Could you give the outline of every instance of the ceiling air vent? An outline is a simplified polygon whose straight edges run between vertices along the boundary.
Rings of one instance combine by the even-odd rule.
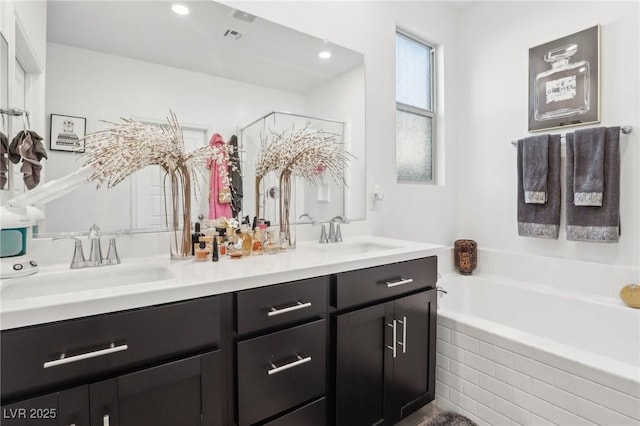
[[[239,31],[231,29],[227,29],[224,34],[224,38],[225,37],[231,38],[237,40],[241,38],[242,37],[242,33],[239,32]]]
[[[234,9],[231,16],[236,19],[249,23],[251,23],[255,20],[255,16],[248,13],[244,12]]]

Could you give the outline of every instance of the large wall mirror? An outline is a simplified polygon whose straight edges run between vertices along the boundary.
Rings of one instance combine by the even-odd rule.
[[[45,137],[48,148],[51,129],[58,130],[50,122],[51,116],[76,118],[85,126],[87,134],[104,128],[105,122],[132,117],[145,122],[162,122],[173,109],[183,126],[186,139],[195,145],[206,144],[214,133],[220,133],[226,142],[235,134],[240,140],[243,182],[253,182],[256,139],[291,127],[291,120],[267,121],[242,138],[242,131],[275,111],[282,117],[292,116],[307,117],[314,123],[341,123],[342,141],[355,158],[350,163],[347,175],[347,186],[318,189],[301,187],[304,192],[297,202],[297,216],[303,212],[315,214],[317,220],[326,220],[338,214],[354,219],[365,219],[365,161],[364,58],[362,54],[211,1],[183,2],[191,10],[187,16],[175,15],[168,1],[56,1],[47,3],[46,113],[48,122]],[[165,224],[157,219],[157,210],[163,206],[153,204],[151,195],[160,179],[160,170],[151,166],[110,190],[89,184],[44,206],[46,221],[40,230],[41,237],[66,232],[86,232],[94,222],[104,230],[130,229],[136,232],[161,229]],[[44,169],[46,180],[57,179],[79,168],[82,162],[81,154],[51,149]],[[208,213],[207,181],[192,210],[195,216]],[[254,214],[254,187],[246,186],[242,215]],[[332,54],[330,59],[320,59],[317,52],[328,47]]]

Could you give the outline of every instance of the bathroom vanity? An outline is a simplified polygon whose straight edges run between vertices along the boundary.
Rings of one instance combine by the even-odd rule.
[[[64,295],[18,297],[2,285],[10,300],[2,300],[2,425],[253,425],[391,425],[434,398],[435,369],[437,246],[372,238],[332,248],[301,244],[298,249],[275,256],[262,256],[238,261],[229,259],[201,266],[188,261],[169,264],[170,279],[82,291],[70,290]],[[83,315],[81,297],[90,306],[101,306],[101,313]],[[157,268],[157,260],[139,264],[140,268]],[[29,285],[27,279],[11,285]]]

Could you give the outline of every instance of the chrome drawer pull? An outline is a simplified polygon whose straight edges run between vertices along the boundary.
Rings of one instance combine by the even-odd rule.
[[[268,375],[272,375],[291,368],[311,361],[312,360],[311,356],[310,356],[303,358],[298,355],[297,356],[297,360],[287,364],[277,367],[275,364],[271,363],[272,368],[268,370]]]
[[[109,348],[104,349],[86,353],[70,357],[67,358],[64,353],[60,356],[60,359],[49,361],[44,363],[43,367],[48,368],[79,361],[86,359],[102,356],[126,350],[128,349],[128,345],[124,344],[125,345],[116,346],[112,343]]]
[[[392,338],[393,346],[391,346],[387,345],[386,347],[392,351],[393,357],[394,358],[396,358],[397,349],[396,345],[397,333],[397,321],[395,320],[394,319],[392,323],[387,323],[387,326],[392,328]]]
[[[289,312],[294,311],[301,309],[307,308],[312,306],[312,302],[308,302],[304,303],[299,301],[296,304],[285,308],[279,309],[277,309],[273,307],[271,307],[269,312],[267,314],[269,317],[278,315]]]
[[[403,315],[403,320],[398,320],[399,323],[403,325],[402,342],[398,342],[398,344],[402,346],[402,353],[404,354],[406,353],[407,337],[407,317]]]
[[[104,415],[103,420],[103,426],[109,426],[110,424],[110,422],[109,415]]]
[[[396,286],[407,284],[409,284],[413,282],[413,279],[411,278],[405,279],[401,278],[400,280],[396,281],[391,281],[393,282],[388,281],[385,283],[388,289]]]

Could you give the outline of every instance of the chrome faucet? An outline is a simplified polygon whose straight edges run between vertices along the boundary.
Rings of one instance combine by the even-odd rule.
[[[314,219],[311,215],[307,213],[304,213],[299,216],[298,220],[300,220],[307,217],[308,221],[307,223],[309,223],[313,225],[315,224],[315,220]]]
[[[56,238],[53,240],[69,239],[73,239],[75,242],[73,257],[70,266],[71,269],[76,269],[88,267],[94,267],[106,265],[112,265],[121,263],[116,246],[116,237],[128,231],[121,231],[117,233],[110,238],[107,257],[103,259],[100,240],[100,228],[95,224],[89,229],[88,237],[91,242],[91,246],[89,260],[86,260],[83,251],[82,241],[71,234]]]
[[[328,242],[334,243],[338,242],[342,242],[341,228],[341,224],[348,224],[350,221],[346,217],[342,216],[336,216],[331,219],[330,223],[329,230]]]
[[[93,224],[90,229],[88,237],[91,242],[91,245],[89,259],[87,262],[87,266],[92,267],[101,266],[103,259],[100,241],[100,229],[97,225]]]

